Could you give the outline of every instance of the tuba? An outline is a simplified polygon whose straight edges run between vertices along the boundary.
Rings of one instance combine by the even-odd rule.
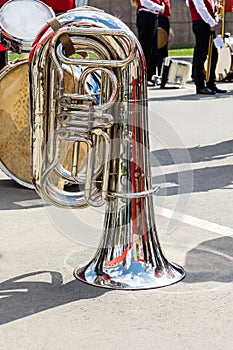
[[[89,7],[81,7],[63,14],[46,26],[37,38],[30,55],[29,74],[30,79],[31,163],[33,183],[38,194],[50,204],[65,208],[83,208],[87,206],[99,207],[105,205],[104,224],[102,239],[94,257],[88,264],[74,269],[74,275],[77,279],[90,284],[108,288],[134,290],[160,287],[172,284],[182,279],[185,274],[183,268],[175,263],[171,263],[164,257],[157,236],[153,207],[153,194],[159,189],[152,186],[150,160],[148,130],[146,71],[144,55],[136,37],[121,20],[100,10]],[[90,88],[94,80],[99,89]]]

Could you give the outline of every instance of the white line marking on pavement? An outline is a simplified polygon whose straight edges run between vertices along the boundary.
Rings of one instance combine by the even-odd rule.
[[[24,207],[29,207],[37,205],[37,206],[39,205],[46,204],[40,199],[35,199],[33,200],[17,201],[13,202],[17,205]]]
[[[187,224],[203,229],[219,234],[223,236],[233,236],[233,229],[228,227],[224,226],[214,223],[201,219],[197,218],[184,214],[165,208],[155,206],[155,209],[156,213],[162,216],[173,219],[174,220],[180,221]]]
[[[11,294],[18,293],[24,293],[28,292],[28,289],[13,289],[9,290],[1,290],[0,293],[0,299],[7,298],[11,296],[13,295]]]

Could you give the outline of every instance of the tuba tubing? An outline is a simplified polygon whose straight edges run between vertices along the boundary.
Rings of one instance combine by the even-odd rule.
[[[180,281],[185,275],[183,268],[175,263],[168,262],[163,253],[157,235],[153,205],[153,196],[159,187],[152,187],[148,127],[148,106],[145,59],[140,45],[136,37],[124,23],[115,17],[97,9],[86,7],[75,9],[58,17],[61,27],[54,32],[49,27],[39,35],[31,52],[29,72],[31,92],[30,97],[32,169],[33,182],[39,195],[52,205],[65,208],[76,208],[105,206],[102,239],[94,257],[87,265],[75,268],[74,277],[86,283],[107,288],[132,290],[162,287]],[[75,55],[67,56],[65,48],[58,38],[67,34],[74,47]],[[98,92],[88,89],[90,81],[98,76]],[[79,77],[75,77],[77,69],[81,70]],[[85,58],[79,57],[85,53]]]

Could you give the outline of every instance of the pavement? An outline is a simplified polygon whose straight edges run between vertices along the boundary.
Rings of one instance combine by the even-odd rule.
[[[196,95],[194,85],[189,81],[184,88],[168,84],[164,90],[156,86],[148,89],[151,160],[153,182],[163,184],[163,188],[154,196],[155,215],[160,243],[166,257],[184,267],[187,276],[181,281],[168,287],[136,291],[111,290],[85,284],[73,278],[73,268],[93,258],[100,238],[102,209],[66,210],[55,208],[45,204],[33,190],[21,186],[0,171],[0,233],[1,237],[0,256],[0,322],[0,346],[2,350],[23,349],[37,350],[70,349],[87,350],[94,349],[123,350],[151,349],[170,350],[220,350],[231,350],[233,346],[233,192],[233,132],[232,126],[233,82],[218,83],[219,87],[228,89],[228,94],[211,96]]]

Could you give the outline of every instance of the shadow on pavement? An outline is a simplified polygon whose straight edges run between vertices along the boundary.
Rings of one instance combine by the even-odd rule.
[[[222,189],[232,185],[233,183],[233,165],[223,165],[202,167],[195,169],[183,170],[167,173],[162,169],[162,175],[153,176],[153,184],[164,183],[172,183],[177,186],[162,189],[158,192],[158,196],[183,194],[193,192],[206,192],[215,189]],[[194,147],[186,149],[182,148],[166,149],[156,150],[151,152],[151,166],[156,168],[160,167],[173,165],[177,167],[181,164],[187,164],[188,160],[193,164],[208,162],[226,159],[233,156],[233,140],[229,140],[217,144],[200,147]],[[186,156],[188,152],[189,157]],[[160,170],[159,169],[161,175],[161,168]],[[191,184],[191,179],[192,181],[192,187]]]
[[[63,284],[63,278],[60,272],[53,271],[38,271],[12,278],[0,284],[1,307],[0,315],[1,325],[10,322],[47,310],[79,300],[96,298],[111,290],[96,287],[88,285],[76,280]],[[229,237],[223,237],[211,240],[202,243],[195,248],[188,251],[184,268],[187,274],[184,283],[200,283],[210,281],[228,283],[233,281],[233,238]],[[43,282],[39,281],[37,276],[42,274],[49,274],[52,282]],[[25,280],[30,277],[30,281]],[[31,280],[35,277],[35,281]]]
[[[187,152],[188,152],[192,163],[220,160],[224,159],[228,157],[233,156],[233,139],[211,145],[202,146],[198,146],[190,148],[177,148],[156,150],[151,152],[151,166],[166,165],[183,164],[187,162]]]
[[[194,93],[192,94],[186,92],[188,91],[184,89],[180,89],[180,94],[173,95],[169,95],[169,91],[173,91],[171,89],[166,92],[168,92],[166,96],[162,96],[158,95],[157,97],[151,97],[149,98],[149,102],[158,101],[179,101],[177,100],[183,101],[189,101],[208,100],[223,99],[232,98],[233,93],[233,89],[227,88],[228,92],[224,94],[206,95],[202,95]],[[153,90],[153,91],[158,90],[159,93],[160,88],[156,87],[154,88],[149,88]]]
[[[60,272],[52,271],[39,271],[15,277],[1,283],[0,286],[0,294],[3,298],[0,299],[0,324],[5,324],[34,314],[76,301],[84,299],[89,299],[98,297],[109,291],[106,289],[100,288],[87,285],[77,280],[74,280],[63,285],[63,278]],[[51,277],[51,282],[31,281],[32,278],[41,274],[49,274]],[[30,281],[26,281],[25,278],[30,278]]]
[[[0,210],[6,210],[31,209],[36,208],[43,207],[45,204],[33,189],[29,189],[18,184],[13,180],[6,179],[2,179],[0,182],[0,193],[1,197],[0,206]]]
[[[197,169],[172,173],[162,175],[153,177],[153,184],[157,184],[170,183],[175,186],[161,188],[156,194],[158,196],[169,196],[185,194],[191,193],[206,192],[217,189],[223,189],[233,184],[233,165],[221,165],[223,166],[207,167],[201,169]],[[191,186],[191,182],[185,181],[191,177],[193,178],[192,187]]]
[[[229,283],[233,281],[233,238],[229,237],[223,237],[207,241],[200,244],[195,248],[190,250],[187,254],[184,268],[187,274],[185,279],[183,281],[187,283],[198,283],[210,281],[221,282]]]

